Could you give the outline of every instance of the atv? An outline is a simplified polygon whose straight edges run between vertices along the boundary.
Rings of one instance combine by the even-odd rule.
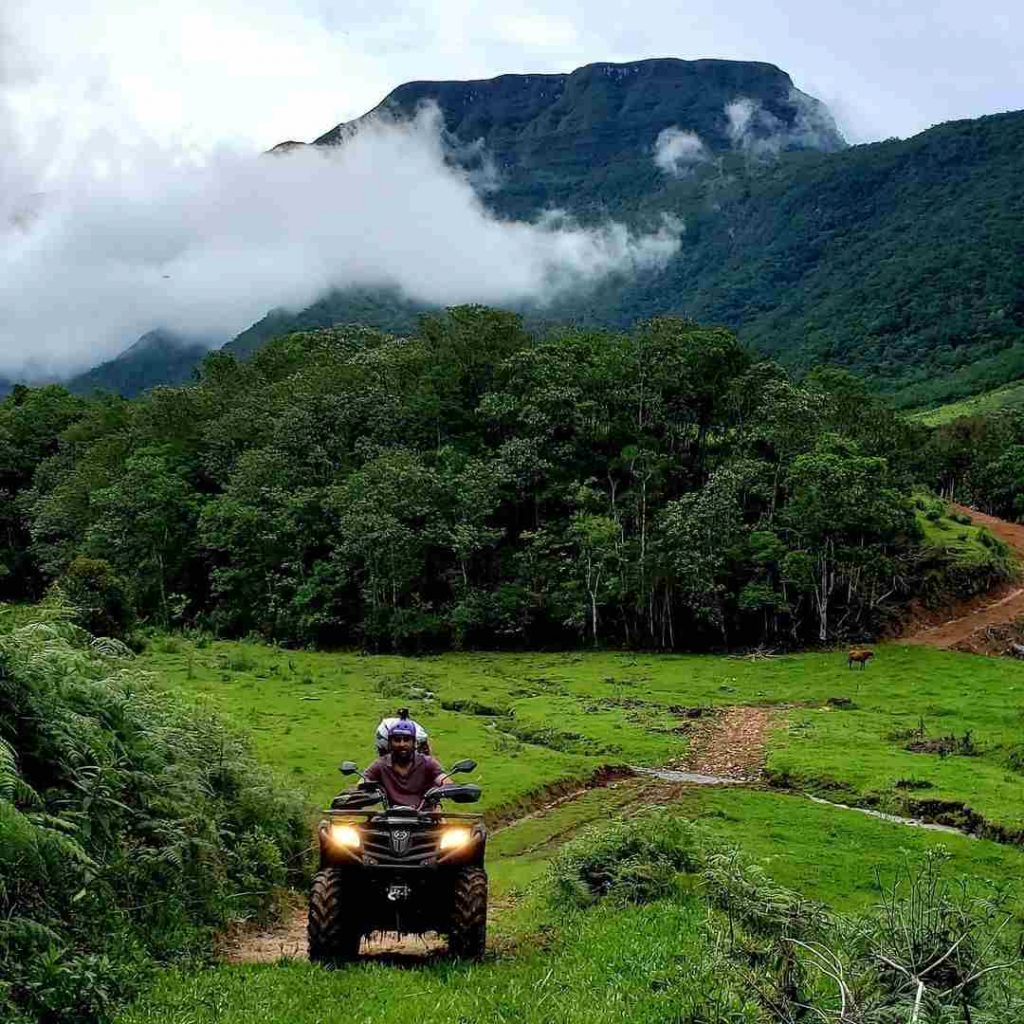
[[[362,937],[377,932],[420,934],[431,931],[447,935],[449,953],[461,959],[480,959],[486,946],[487,876],[483,866],[486,838],[482,815],[441,811],[440,802],[471,803],[480,800],[480,786],[445,784],[428,790],[419,808],[389,805],[384,789],[365,778],[352,761],[340,766],[343,775],[360,775],[361,783],[336,797],[319,826],[320,867],[312,883],[308,916],[309,957],[312,962],[334,964],[356,960]],[[473,771],[477,764],[469,759],[457,762],[447,774]]]

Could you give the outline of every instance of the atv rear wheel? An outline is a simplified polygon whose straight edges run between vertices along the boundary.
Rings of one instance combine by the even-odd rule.
[[[458,958],[475,960],[481,958],[485,951],[488,884],[486,871],[480,867],[467,867],[460,870],[456,876],[453,888],[453,898],[448,947],[451,954]]]
[[[356,908],[351,892],[346,895],[343,873],[336,869],[324,869],[315,874],[310,893],[307,930],[309,958],[313,963],[332,964],[355,960],[358,956],[361,934]]]

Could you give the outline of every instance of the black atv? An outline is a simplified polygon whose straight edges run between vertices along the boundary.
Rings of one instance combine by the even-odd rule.
[[[377,932],[416,934],[433,931],[446,935],[450,953],[465,960],[482,957],[486,940],[487,876],[483,866],[486,834],[481,815],[441,811],[440,802],[470,803],[478,801],[482,792],[477,785],[441,785],[426,792],[420,809],[389,805],[383,788],[365,779],[354,789],[337,796],[319,827],[320,865],[311,888],[308,919],[309,958],[314,962],[335,964],[356,959],[362,937]],[[473,771],[477,763],[469,759],[456,763],[448,774]],[[340,769],[344,775],[362,774],[353,762],[344,762]]]

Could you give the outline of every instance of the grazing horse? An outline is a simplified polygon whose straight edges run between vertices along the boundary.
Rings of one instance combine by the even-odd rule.
[[[858,663],[862,670],[868,661],[875,656],[874,651],[867,649],[851,649],[848,654],[848,668],[852,668],[853,663]]]

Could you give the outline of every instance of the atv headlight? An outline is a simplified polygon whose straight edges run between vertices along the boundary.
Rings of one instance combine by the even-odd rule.
[[[467,845],[471,842],[472,836],[471,829],[464,827],[452,827],[447,829],[442,833],[439,846],[441,851],[446,851],[458,849]]]
[[[361,846],[361,837],[359,831],[351,825],[334,823],[330,828],[330,836],[333,843],[338,846],[356,849]]]

